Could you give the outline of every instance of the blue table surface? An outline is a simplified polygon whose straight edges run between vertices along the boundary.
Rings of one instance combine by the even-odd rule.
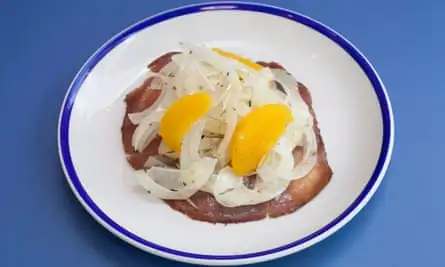
[[[1,216],[0,263],[1,267],[42,266],[92,266],[96,267],[115,266],[186,266],[147,254],[121,241],[105,230],[89,216],[75,199],[66,183],[59,163],[56,139],[56,130],[59,108],[70,81],[83,63],[101,44],[114,34],[135,21],[165,9],[192,3],[186,0],[147,1],[85,0],[68,1],[50,0],[1,0],[0,5],[0,115],[3,125],[0,131],[2,186],[0,197]],[[373,63],[384,81],[391,98],[395,115],[396,135],[392,162],[383,183],[369,204],[348,225],[328,239],[300,253],[257,266],[351,267],[444,266],[445,216],[445,176],[441,170],[444,165],[445,109],[445,52],[445,1],[390,1],[338,0],[334,1],[314,0],[309,1],[269,0],[263,2],[295,10],[326,23],[350,39]]]

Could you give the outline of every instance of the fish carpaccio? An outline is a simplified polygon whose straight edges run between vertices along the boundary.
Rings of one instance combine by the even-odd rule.
[[[311,200],[327,185],[330,180],[332,175],[332,171],[328,164],[324,145],[313,108],[310,92],[303,84],[299,83],[297,88],[303,99],[309,107],[314,120],[314,129],[318,144],[317,163],[311,172],[306,176],[302,178],[291,182],[286,191],[276,198],[261,204],[231,208],[220,205],[211,194],[200,191],[193,195],[190,200],[196,205],[194,206],[184,200],[164,200],[170,207],[184,214],[192,219],[214,223],[235,223],[259,220],[268,217],[277,217],[291,213]],[[134,170],[142,169],[148,157],[156,155],[161,141],[160,137],[155,138],[149,146],[143,151],[139,153],[134,151],[131,142],[132,136],[135,130],[136,126],[131,123],[127,115],[131,113],[142,111],[152,105],[160,94],[160,90],[154,90],[150,88],[151,81],[149,78],[139,87],[135,89],[125,97],[126,111],[121,129],[122,133],[122,140],[127,160]],[[169,52],[154,60],[148,67],[152,72],[158,72],[170,61],[172,56],[178,52]],[[258,64],[272,68],[279,68],[284,69],[280,64],[273,62],[258,62]],[[294,149],[294,156],[297,162],[302,154],[302,150],[299,146]]]

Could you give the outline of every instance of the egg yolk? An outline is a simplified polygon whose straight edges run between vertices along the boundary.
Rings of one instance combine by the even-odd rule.
[[[259,70],[263,67],[262,66],[248,59],[242,57],[236,54],[226,51],[222,50],[218,48],[213,48],[212,50],[222,56],[232,59],[236,60],[249,67],[255,70]]]
[[[194,123],[207,113],[211,106],[212,102],[210,95],[203,93],[196,93],[184,96],[172,104],[161,119],[160,124],[159,134],[162,138],[163,142],[170,148],[179,153],[181,149],[182,140],[185,135],[190,129]]]
[[[291,111],[286,105],[280,104],[267,104],[254,109],[238,122],[231,140],[230,149],[231,162],[234,173],[240,176],[243,176],[255,171],[263,158],[275,145],[284,132],[288,123],[290,123],[293,119]]]

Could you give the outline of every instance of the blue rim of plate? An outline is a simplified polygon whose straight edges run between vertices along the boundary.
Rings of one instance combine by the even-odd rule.
[[[61,112],[58,132],[59,136],[59,146],[62,163],[68,178],[72,185],[73,189],[77,191],[78,195],[95,215],[117,233],[141,245],[158,251],[176,256],[190,258],[198,260],[237,260],[261,257],[285,251],[303,244],[327,232],[343,221],[363,202],[378,180],[390,152],[390,146],[393,127],[391,120],[390,104],[387,99],[385,89],[376,72],[366,59],[351,43],[334,31],[321,23],[298,13],[276,7],[256,3],[234,2],[218,2],[190,5],[167,11],[145,19],[131,26],[112,38],[95,53],[83,66],[73,81],[67,93]],[[70,119],[74,103],[78,92],[86,78],[100,60],[119,44],[132,35],[142,30],[167,20],[186,15],[203,12],[210,12],[215,10],[231,10],[257,12],[278,16],[305,25],[327,37],[345,50],[359,65],[367,76],[375,91],[380,105],[383,125],[383,140],[380,155],[375,169],[369,181],[356,199],[345,211],[332,221],[320,229],[305,237],[291,243],[275,248],[252,253],[235,255],[209,255],[192,253],[176,250],[155,244],[136,235],[115,222],[98,207],[87,193],[80,180],[75,170],[71,156],[69,144],[69,131]]]

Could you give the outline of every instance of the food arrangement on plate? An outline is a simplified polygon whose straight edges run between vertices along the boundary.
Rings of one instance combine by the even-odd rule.
[[[391,158],[394,142],[394,119],[388,94],[378,74],[370,62],[351,42],[327,26],[307,16],[280,8],[253,3],[218,2],[192,5],[166,11],[144,19],[118,33],[104,44],[87,60],[71,83],[60,111],[58,134],[59,155],[68,182],[76,197],[92,217],[112,233],[137,248],[170,259],[194,264],[239,266],[279,258],[305,249],[327,238],[354,218],[372,197],[383,180]],[[186,34],[190,43],[176,44]]]
[[[182,51],[165,53],[148,65],[148,76],[144,83],[129,93],[125,98],[126,110],[122,126],[122,140],[127,160],[134,170],[134,179],[152,196],[163,200],[172,208],[196,220],[214,223],[237,223],[277,217],[291,213],[311,200],[328,184],[332,175],[321,134],[318,125],[309,90],[276,62],[256,62],[231,52],[189,43],[181,43]]]

